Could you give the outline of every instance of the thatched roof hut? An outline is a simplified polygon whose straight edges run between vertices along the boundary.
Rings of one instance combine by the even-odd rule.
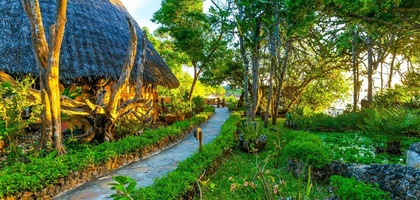
[[[129,29],[126,16],[132,18],[120,0],[69,0],[67,8],[67,22],[61,50],[60,63],[60,80],[65,83],[77,81],[81,79],[89,83],[94,83],[101,78],[117,80],[121,72],[129,42]],[[13,0],[9,1],[1,0],[0,5],[0,71],[4,71],[13,76],[21,76],[27,74],[38,76],[38,72],[32,47],[30,25],[22,4],[20,0]],[[144,74],[144,82],[172,88],[179,87],[179,82],[148,40],[146,63]],[[46,33],[48,41],[49,32],[48,28],[54,23],[57,1],[45,0],[39,0]],[[138,37],[140,41],[143,33],[137,23],[135,23]],[[142,44],[139,42],[137,47],[139,52]],[[140,59],[140,53],[137,54],[136,60]],[[132,81],[136,80],[133,74]]]

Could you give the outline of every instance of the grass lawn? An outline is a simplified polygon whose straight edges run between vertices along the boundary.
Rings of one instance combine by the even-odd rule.
[[[327,132],[313,133],[302,131],[296,131],[283,129],[284,120],[280,120],[277,126],[270,126],[265,132],[268,137],[268,141],[264,150],[256,154],[248,154],[237,148],[233,149],[229,159],[224,161],[214,174],[203,179],[200,184],[202,192],[203,199],[277,199],[281,198],[296,199],[303,199],[308,192],[310,199],[326,199],[332,196],[328,191],[328,184],[312,182],[308,184],[307,179],[293,177],[287,170],[287,160],[282,153],[282,149],[286,143],[286,135],[291,134],[314,134],[319,136],[327,147],[331,150],[331,156],[334,160],[349,163],[369,164],[374,163],[386,164],[390,163],[401,164],[405,164],[405,153],[409,145],[415,142],[420,142],[420,138],[409,138],[405,137],[402,142],[402,156],[392,156],[385,154],[381,154],[375,155],[374,150],[377,139],[370,138],[361,132]]]

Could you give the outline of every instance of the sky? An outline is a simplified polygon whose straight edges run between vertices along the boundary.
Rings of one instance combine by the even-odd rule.
[[[146,27],[148,28],[151,33],[158,28],[159,25],[152,22],[151,21],[152,16],[153,18],[153,13],[159,10],[161,6],[161,0],[121,0],[121,1],[125,6],[129,12],[132,17],[134,18],[141,28]],[[209,0],[205,0],[204,3],[205,11],[209,6],[210,2]]]
[[[131,16],[135,19],[141,28],[145,27],[149,28],[150,32],[153,32],[158,26],[159,25],[152,22],[151,23],[151,19],[153,15],[153,13],[157,11],[161,6],[161,1],[159,0],[121,0],[129,12]]]

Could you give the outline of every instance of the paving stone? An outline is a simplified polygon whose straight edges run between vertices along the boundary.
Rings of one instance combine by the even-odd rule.
[[[146,158],[144,158],[129,164],[115,171],[111,176],[100,178],[98,180],[89,182],[71,190],[63,193],[53,199],[66,200],[79,200],[84,199],[95,200],[108,199],[111,194],[115,193],[115,191],[109,189],[110,187],[108,183],[113,182],[112,176],[119,175],[127,176],[133,178],[137,183],[137,187],[144,187],[153,184],[153,179],[161,177],[177,168],[180,161],[184,160],[190,156],[195,152],[198,151],[199,142],[196,140],[191,133],[189,136],[172,146]],[[203,143],[206,144],[212,141],[220,132],[221,126],[229,116],[228,108],[216,108],[215,114],[203,125],[201,127],[204,134]]]

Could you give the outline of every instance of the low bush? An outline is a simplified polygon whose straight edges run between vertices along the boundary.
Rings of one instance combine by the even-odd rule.
[[[194,125],[197,125],[203,122],[213,114],[207,111],[215,110],[210,108],[205,111],[195,116],[189,120],[181,121],[167,127],[161,127],[155,130],[145,130],[143,134],[139,136],[132,135],[114,142],[106,143],[102,143],[96,146],[90,145],[79,146],[77,151],[69,150],[69,155],[58,156],[53,152],[42,158],[31,158],[30,162],[25,164],[18,161],[12,165],[3,168],[0,172],[0,199],[7,195],[12,195],[19,192],[30,191],[32,192],[39,191],[46,187],[55,183],[60,178],[68,176],[71,171],[78,171],[90,166],[104,165],[109,160],[148,146],[155,144],[164,138],[168,136],[181,134],[185,130]]]
[[[25,129],[29,127],[29,125],[38,121],[42,108],[41,103],[37,101],[31,100],[26,97],[30,97],[29,90],[36,80],[29,78],[25,78],[14,82],[0,82],[0,141],[1,145],[0,150],[1,151],[5,148],[8,155],[5,161],[7,163],[11,163],[19,161],[23,153],[22,149],[18,144],[18,138],[24,135]]]
[[[318,113],[301,116],[294,116],[294,120],[302,130],[314,131],[318,131],[341,132],[348,130],[355,130],[359,129],[358,125],[362,124],[363,119],[361,113],[348,112],[337,116],[333,116],[323,113]]]
[[[205,103],[203,97],[199,96],[196,96],[192,98],[192,107],[194,112],[197,113],[203,111],[205,107]]]
[[[341,199],[346,200],[356,199],[354,200],[363,199],[390,199],[389,194],[380,189],[377,185],[367,184],[360,181],[357,181],[354,177],[350,178],[346,178],[341,176],[335,176],[330,177],[330,185],[335,189],[334,193]]]
[[[407,134],[416,133],[416,134],[420,132],[420,117],[417,110],[413,110],[400,107],[395,107],[391,108],[376,108],[368,111],[364,120],[364,124],[360,127],[365,133],[376,137],[373,138],[380,138],[378,136],[387,136],[387,146],[384,151],[388,153],[400,155],[401,154],[400,143],[403,136]],[[380,144],[386,143],[383,141],[378,140],[376,141]]]
[[[283,155],[289,159],[296,160],[303,162],[310,166],[317,168],[320,168],[331,162],[331,158],[330,153],[327,148],[326,149],[324,145],[320,138],[312,134],[300,134],[294,138],[291,142],[287,143],[283,151]]]

